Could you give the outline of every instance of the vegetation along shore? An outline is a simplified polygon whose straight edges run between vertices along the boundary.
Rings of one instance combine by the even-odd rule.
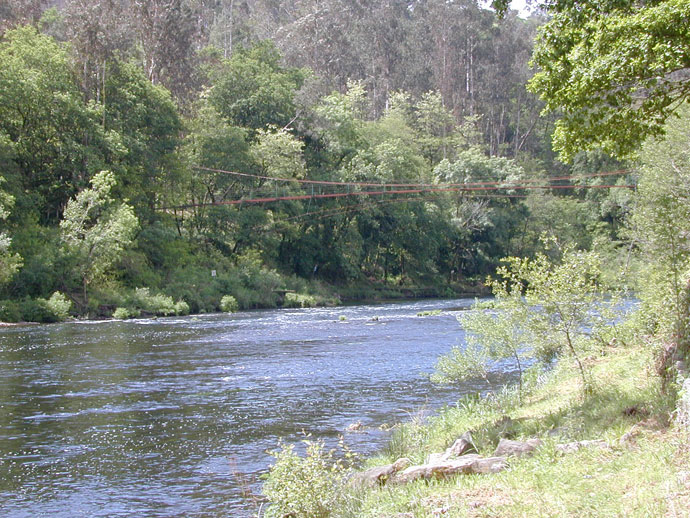
[[[494,296],[459,319],[469,340],[440,358],[431,379],[445,384],[492,377],[496,364],[510,364],[517,382],[462,400],[433,417],[397,425],[387,449],[377,458],[359,460],[344,446],[336,452],[313,440],[299,456],[289,437],[277,450],[263,489],[268,502],[256,514],[275,517],[590,516],[689,516],[690,500],[687,362],[690,349],[690,3],[686,0],[546,0],[533,2],[531,13],[519,14],[508,1],[434,0],[373,2],[340,0],[4,0],[0,6],[0,322],[54,322],[74,318],[118,318],[336,304],[347,300],[485,292]]]

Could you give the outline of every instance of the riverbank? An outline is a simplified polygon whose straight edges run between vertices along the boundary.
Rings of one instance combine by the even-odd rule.
[[[388,446],[382,454],[365,462],[362,469],[391,465],[402,458],[409,459],[399,465],[430,465],[430,455],[442,453],[468,431],[477,454],[491,458],[501,438],[523,441],[538,439],[542,442],[531,455],[506,457],[507,467],[496,473],[443,476],[423,476],[404,484],[405,477],[390,471],[382,478],[364,477],[364,484],[349,484],[335,498],[329,517],[385,517],[408,518],[434,517],[615,516],[690,516],[690,462],[688,434],[674,424],[674,389],[662,390],[662,381],[655,368],[655,344],[644,343],[634,346],[606,346],[585,360],[591,369],[594,391],[584,396],[577,373],[568,362],[561,362],[547,379],[535,384],[521,403],[512,391],[486,400],[468,398],[426,420],[418,419],[398,426]]]
[[[117,320],[142,317],[179,316],[234,312],[239,310],[289,308],[330,307],[352,304],[362,304],[436,298],[450,298],[473,297],[487,294],[487,288],[479,281],[467,280],[463,282],[427,284],[400,284],[393,282],[355,282],[345,285],[326,284],[316,281],[284,277],[282,287],[246,290],[229,294],[219,289],[211,290],[205,294],[203,303],[197,297],[183,289],[175,296],[147,288],[108,290],[98,292],[86,303],[76,295],[67,296],[57,291],[48,299],[37,299],[0,300],[0,324],[53,323],[71,319],[104,320],[113,318]]]

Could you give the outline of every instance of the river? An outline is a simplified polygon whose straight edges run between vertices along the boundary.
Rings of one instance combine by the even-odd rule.
[[[241,495],[246,479],[251,489],[260,490],[258,479],[272,461],[266,450],[275,448],[281,436],[287,442],[300,441],[302,432],[333,442],[353,422],[362,421],[363,432],[345,433],[345,440],[357,453],[368,454],[384,446],[387,436],[380,425],[391,425],[421,411],[432,411],[477,387],[445,388],[432,385],[423,375],[432,371],[436,358],[462,342],[463,333],[454,317],[473,303],[471,299],[421,301],[311,309],[285,309],[150,320],[80,322],[0,328],[0,516],[5,518],[146,517],[221,517],[250,516],[254,506]],[[417,312],[439,309],[441,315],[418,317]]]

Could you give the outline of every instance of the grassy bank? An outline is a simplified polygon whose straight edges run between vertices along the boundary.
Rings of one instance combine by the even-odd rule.
[[[443,451],[465,432],[470,430],[479,454],[490,456],[501,437],[516,439],[539,438],[544,442],[532,457],[510,458],[508,469],[499,473],[484,475],[460,475],[443,480],[417,481],[406,484],[389,484],[371,489],[354,489],[351,484],[338,485],[324,513],[316,516],[417,518],[443,516],[453,517],[600,516],[690,516],[690,460],[687,435],[673,425],[674,391],[664,392],[655,367],[654,348],[650,343],[634,346],[609,346],[587,358],[594,382],[594,390],[584,397],[577,373],[568,362],[562,362],[545,378],[534,384],[521,403],[512,391],[487,399],[468,398],[430,418],[414,420],[398,426],[386,450],[380,456],[367,460],[364,467],[389,464],[402,457],[408,457],[414,465],[423,463],[429,454]],[[556,444],[603,438],[609,447],[589,447],[565,455],[557,451]]]

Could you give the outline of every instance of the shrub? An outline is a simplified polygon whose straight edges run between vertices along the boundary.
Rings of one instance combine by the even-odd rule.
[[[551,261],[545,254],[537,254],[534,259],[507,258],[497,272],[504,279],[488,281],[494,292],[493,311],[487,311],[477,302],[473,310],[458,318],[467,332],[467,349],[455,348],[447,355],[439,359],[433,381],[455,382],[476,376],[485,376],[490,362],[505,359],[513,360],[518,371],[520,389],[524,367],[534,360],[547,364],[555,357],[565,355],[571,357],[578,368],[584,392],[592,391],[588,369],[583,359],[595,344],[610,340],[610,330],[615,319],[619,299],[605,292],[601,279],[601,266],[599,256],[594,252],[581,252],[567,246],[560,251],[560,261]]]
[[[177,301],[174,306],[175,312],[175,314],[180,316],[187,315],[190,313],[190,308],[188,304],[184,301],[182,300]]]
[[[119,307],[114,310],[112,317],[116,319],[123,320],[134,317],[138,316],[140,313],[132,309],[121,307]]]
[[[222,297],[220,304],[221,310],[225,312],[230,313],[236,312],[239,308],[238,303],[234,296],[230,295],[226,295]]]
[[[46,302],[46,306],[59,321],[64,320],[68,318],[72,303],[65,295],[56,290]]]
[[[263,493],[271,503],[265,515],[267,518],[289,516],[296,518],[326,518],[336,509],[342,496],[342,491],[347,476],[352,466],[352,454],[341,444],[341,448],[344,453],[343,458],[336,457],[336,450],[325,450],[323,442],[305,441],[307,455],[300,457],[294,450],[294,445],[283,445],[279,451],[271,453],[275,458],[275,463],[270,469],[263,487]]]
[[[32,299],[30,298],[25,298],[20,304],[20,309],[22,317],[22,320],[30,322],[49,323],[59,322],[62,319],[52,311],[48,304],[48,300],[41,298]]]
[[[137,288],[126,300],[123,306],[118,306],[113,313],[113,318],[120,319],[125,319],[139,316],[143,313],[151,315],[158,315],[162,316],[175,315],[184,315],[189,314],[190,308],[186,302],[181,300],[174,302],[172,297],[159,293],[155,294],[151,294],[149,288]]]
[[[16,302],[8,300],[2,300],[0,303],[0,321],[5,322],[17,322],[21,321],[22,317],[19,305]]]
[[[299,293],[286,293],[284,302],[283,306],[293,308],[298,307],[302,308],[313,307],[317,305],[316,297],[310,295]]]
[[[134,293],[130,298],[130,304],[136,308],[148,313],[165,316],[170,315],[175,313],[174,301],[171,297],[161,294],[151,294],[149,288],[136,288]]]

